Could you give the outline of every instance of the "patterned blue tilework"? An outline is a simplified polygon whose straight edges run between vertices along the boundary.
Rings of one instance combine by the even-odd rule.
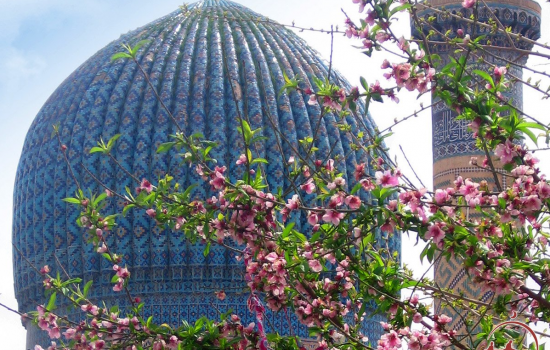
[[[475,156],[484,154],[476,146],[472,133],[467,130],[468,121],[456,120],[457,113],[442,104],[432,106],[432,129],[433,159],[434,163],[449,157],[466,156]],[[499,47],[491,50],[493,55],[487,55],[484,59],[495,65],[507,65],[506,61],[498,57],[524,64],[528,57],[519,55],[512,50],[507,50],[509,43],[505,34],[490,34],[487,28],[477,27],[463,23],[450,16],[435,14],[436,20],[432,24],[442,33],[449,31],[453,36],[460,27],[474,38],[479,35],[486,35],[482,42],[490,40],[492,45]],[[493,11],[502,24],[511,28],[513,33],[520,33],[524,36],[534,40],[540,38],[540,14],[521,6],[513,6],[503,3],[488,1],[490,9],[484,8],[480,11],[479,20],[486,23],[493,16],[489,11]],[[461,262],[454,259],[437,263],[435,267],[436,274],[435,279],[438,284],[481,300],[487,300],[491,293],[477,290],[461,266]],[[479,169],[471,167],[457,167],[445,169],[439,174],[434,174],[434,182],[437,187],[445,185],[438,178],[452,173],[466,177],[472,172],[479,173]],[[442,308],[440,300],[435,300],[435,313],[446,313],[453,318],[453,328],[464,332],[464,323],[457,311],[448,307]],[[515,106],[521,110],[523,106],[523,88],[521,82],[513,85],[504,95]],[[441,56],[444,63],[448,62],[453,49],[447,45],[432,45],[430,49],[432,53],[436,53]],[[455,3],[446,5],[446,9],[455,14],[462,14],[466,19],[470,16],[471,10],[463,9],[459,1]],[[490,72],[492,66],[482,63],[476,63],[476,58],[471,58],[470,67]],[[510,66],[510,73],[521,79],[523,73],[521,68],[516,66]],[[429,8],[419,12],[419,16],[426,18],[434,14]],[[534,45],[524,42],[519,45],[526,50],[530,50]],[[417,29],[412,28],[413,36],[420,38],[421,36]],[[431,29],[426,26],[422,31],[426,33]],[[494,180],[489,177],[488,182],[494,184]],[[443,39],[439,37],[434,40]]]
[[[441,104],[432,108],[433,142],[433,156],[434,162],[450,157],[481,154],[475,145],[472,135],[467,129],[468,121],[459,121],[455,119],[457,114]],[[451,16],[446,16],[441,13],[434,14],[431,9],[427,8],[419,12],[419,16],[425,18],[432,16],[436,18],[432,24],[440,33],[450,32],[454,36],[459,28],[463,30],[474,38],[481,35],[485,36],[482,42],[490,41],[492,45],[501,48],[492,50],[493,55],[486,55],[485,59],[493,64],[506,66],[508,61],[512,61],[524,64],[527,58],[523,55],[518,55],[514,50],[507,50],[510,45],[506,35],[499,33],[495,34],[489,33],[489,29],[478,25],[475,29],[471,24],[462,22]],[[516,6],[490,1],[488,5],[490,9],[483,7],[479,14],[479,20],[484,23],[493,18],[491,10],[503,25],[511,28],[512,32],[521,34],[533,40],[537,40],[540,36],[540,14],[528,7],[528,3]],[[519,83],[514,85],[504,94],[517,108],[522,109],[523,85]],[[429,50],[440,55],[444,63],[449,62],[449,55],[453,50],[449,45],[443,44],[441,45],[432,45]],[[445,5],[448,11],[468,18],[471,14],[471,10],[464,9],[459,2]],[[471,61],[471,66],[476,69],[491,71],[490,65],[476,63],[476,56]],[[521,79],[523,73],[521,68],[516,66],[510,66],[510,73]],[[523,42],[514,45],[520,45],[523,50],[530,50],[534,44]],[[412,28],[413,37],[421,38],[420,31],[416,28]],[[426,34],[432,29],[426,26],[420,30]],[[435,40],[444,41],[440,36],[436,35]],[[506,61],[498,58],[503,57]]]
[[[313,77],[325,78],[329,70],[327,62],[291,31],[273,22],[258,22],[250,19],[263,17],[231,1],[211,0],[193,4],[190,13],[175,12],[123,36],[101,50],[71,74],[52,95],[40,111],[27,134],[17,174],[14,195],[13,242],[35,266],[49,265],[57,269],[56,257],[71,276],[96,280],[91,297],[112,304],[126,305],[109,283],[112,272],[110,264],[99,257],[85,241],[85,233],[77,227],[78,209],[62,201],[77,190],[56,140],[51,138],[52,125],[59,124],[61,141],[67,145],[69,163],[82,187],[94,191],[103,190],[94,178],[119,192],[137,186],[125,171],[153,181],[169,173],[184,187],[201,182],[196,173],[182,163],[181,157],[174,152],[156,154],[156,148],[178,129],[161,106],[134,62],[123,60],[112,61],[110,56],[120,51],[122,43],[134,44],[143,39],[150,39],[138,54],[138,60],[165,104],[187,134],[199,132],[220,145],[211,153],[227,168],[232,181],[242,176],[242,169],[234,163],[243,150],[243,143],[236,130],[239,115],[247,116],[253,128],[260,128],[267,139],[253,150],[254,154],[269,160],[266,169],[270,190],[291,186],[285,174],[284,159],[305,152],[298,141],[317,132],[318,159],[339,157],[341,169],[352,185],[355,164],[368,161],[368,155],[361,151],[351,151],[351,137],[334,126],[338,118],[330,113],[322,117],[319,107],[307,105],[308,97],[295,91],[278,95],[284,83],[283,72],[292,77],[299,75],[302,88],[313,87]],[[213,292],[224,288],[232,305],[248,321],[253,321],[252,316],[246,312],[242,266],[233,253],[219,247],[212,247],[208,256],[203,256],[203,246],[189,244],[181,232],[160,229],[142,211],[135,211],[118,219],[118,226],[108,238],[113,251],[121,254],[132,275],[130,286],[132,293],[151,303],[147,312],[158,317],[156,321],[177,325],[181,319],[193,320],[202,315],[216,316],[210,304],[215,301]],[[28,311],[44,300],[41,278],[14,252],[15,291],[21,311]],[[120,166],[107,157],[88,153],[99,139],[109,139],[116,134],[122,134],[112,152]],[[353,128],[372,135],[375,125],[371,118],[361,110],[345,119]],[[365,330],[371,339],[377,339],[382,331],[378,323],[380,316],[374,316],[365,322]],[[120,212],[124,202],[113,197],[105,208],[108,213]],[[283,316],[269,314],[273,325],[282,330],[289,329]],[[212,193],[208,185],[196,187],[192,195],[199,198]],[[351,85],[333,68],[331,78],[347,88]],[[379,236],[400,252],[400,238]],[[292,326],[298,334],[308,335],[292,316]],[[294,217],[298,227],[303,227],[304,218]]]

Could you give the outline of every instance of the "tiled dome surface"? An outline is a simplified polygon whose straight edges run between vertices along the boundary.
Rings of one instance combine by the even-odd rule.
[[[242,149],[242,142],[237,132],[237,113],[229,82],[238,82],[238,108],[249,116],[253,128],[261,127],[267,139],[257,152],[269,161],[266,171],[271,188],[286,187],[282,160],[300,149],[298,140],[312,134],[320,118],[320,107],[307,105],[307,97],[295,91],[277,96],[284,83],[283,70],[290,77],[300,74],[302,87],[312,86],[314,76],[324,79],[328,72],[328,64],[291,31],[272,21],[267,23],[254,20],[263,17],[238,4],[223,0],[207,0],[190,5],[188,14],[178,11],[123,36],[94,55],[63,82],[42,108],[28,132],[17,173],[14,198],[13,242],[36,267],[48,264],[58,270],[54,254],[72,277],[96,280],[91,295],[112,304],[126,305],[125,300],[112,291],[110,265],[99,257],[83,239],[83,233],[75,223],[78,216],[77,208],[61,200],[75,194],[76,188],[56,140],[51,138],[53,125],[59,124],[62,142],[68,146],[67,153],[70,163],[83,187],[98,191],[102,190],[96,181],[83,170],[82,163],[104,184],[120,192],[137,185],[107,157],[88,153],[101,137],[105,140],[122,133],[113,153],[123,166],[140,178],[156,179],[168,172],[185,186],[200,181],[195,172],[180,163],[181,159],[175,153],[156,154],[157,147],[176,131],[166,112],[160,106],[135,64],[128,60],[111,61],[112,55],[120,51],[123,43],[134,44],[143,39],[151,39],[141,50],[138,58],[163,100],[187,134],[198,132],[219,143],[212,155],[228,167],[230,176],[235,179],[241,170],[234,164]],[[192,320],[204,315],[215,318],[218,314],[211,305],[218,303],[212,291],[223,289],[227,292],[227,307],[249,319],[242,287],[242,264],[235,260],[234,254],[214,246],[207,257],[203,257],[203,246],[188,244],[181,233],[162,230],[139,210],[117,220],[119,225],[109,239],[114,251],[122,255],[132,274],[130,286],[133,294],[141,297],[149,305],[144,313],[154,315],[158,323],[178,324],[182,318]],[[334,127],[335,116],[328,114],[320,122],[320,133],[315,145],[320,149],[318,157],[345,155],[341,168],[351,182],[355,163],[368,161],[364,153],[350,151],[350,136]],[[28,311],[44,300],[41,277],[32,270],[21,256],[14,251],[15,290],[20,310]],[[353,129],[372,130],[374,123],[368,116],[355,115],[347,118]],[[269,315],[275,328],[289,329],[285,316]],[[381,329],[374,319],[365,323],[372,340]],[[112,200],[105,212],[120,212],[123,202]],[[209,188],[200,186],[194,195],[205,195]],[[281,140],[272,123],[284,134],[286,141]],[[333,73],[342,85],[349,85],[342,77]],[[41,337],[32,330],[30,342]],[[400,242],[396,239],[392,244],[398,250]]]

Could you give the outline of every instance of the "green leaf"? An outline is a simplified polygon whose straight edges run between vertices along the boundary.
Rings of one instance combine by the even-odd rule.
[[[538,146],[538,139],[531,130],[530,130],[526,128],[525,129],[521,129],[521,131],[525,134],[531,139],[534,144]]]
[[[91,149],[89,153],[91,154],[99,152],[104,153],[105,153],[105,149],[96,146],[96,147],[91,148]]]
[[[307,242],[307,237],[302,233],[295,230],[292,230],[292,233],[298,240],[299,241],[303,243]]]
[[[93,283],[93,280],[89,280],[91,281],[88,281],[85,285],[83,289],[83,293],[84,297],[86,297],[88,293],[88,292],[91,287]]]
[[[162,143],[158,148],[156,152],[159,153],[163,153],[167,152],[172,148],[173,148],[176,143],[177,142],[168,142],[166,143]]]
[[[349,193],[353,195],[354,194],[362,187],[361,183],[357,183],[353,188],[351,192]]]
[[[97,204],[104,200],[107,196],[107,194],[106,193],[102,193],[93,201],[93,205],[96,206],[97,206]]]
[[[56,299],[56,292],[55,292],[51,294],[49,301],[46,307],[47,310],[49,311],[53,311],[55,309]]]
[[[133,58],[135,58],[138,50],[143,46],[149,42],[151,41],[147,39],[146,40],[142,40],[137,43],[132,49],[131,47],[130,54],[131,54]]]
[[[62,200],[68,203],[75,204],[81,205],[79,204],[81,204],[81,200],[80,200],[76,198],[65,198]]]
[[[108,142],[107,147],[108,151],[110,151],[114,145],[114,144],[121,136],[121,134],[115,134]]]
[[[268,161],[266,159],[262,158],[258,158],[254,159],[251,163],[251,165],[258,163],[261,163],[268,164]]]
[[[250,145],[250,141],[253,135],[252,131],[250,127],[250,126],[246,120],[242,120],[243,130],[243,135],[246,143]]]
[[[65,287],[71,284],[78,284],[82,282],[82,279],[80,278],[72,278],[65,281],[61,284],[63,286],[61,287]],[[62,288],[62,289],[66,289],[66,288]],[[62,293],[65,294],[65,292]]]
[[[477,75],[481,77],[485,80],[490,83],[493,88],[495,87],[493,79],[487,72],[480,70],[473,70],[472,72]]]
[[[189,186],[185,191],[182,196],[185,200],[186,199],[188,198],[191,191],[196,187],[197,187],[197,184],[193,184]]]
[[[295,223],[289,223],[285,228],[282,233],[282,238],[284,238],[288,237],[290,233],[295,225]]]
[[[125,52],[121,52],[114,54],[111,58],[112,62],[118,59],[127,58],[131,58],[133,57],[129,54]]]
[[[365,90],[366,91],[367,91],[368,93],[369,89],[368,83],[364,77],[360,77],[360,80],[361,84]]]
[[[124,216],[126,216],[127,212],[132,208],[136,206],[133,204],[129,204],[125,206],[124,206],[122,214]]]
[[[209,255],[211,244],[212,243],[208,242],[203,252],[204,257],[207,257]]]
[[[532,122],[523,122],[519,124],[518,123],[517,128],[525,128],[536,129],[544,131],[547,131],[547,127],[544,126],[538,123]]]
[[[391,10],[389,15],[390,17],[394,15],[396,13],[400,11],[402,11],[408,9],[413,5],[409,3],[407,3],[400,6],[396,7]]]
[[[372,99],[373,100],[377,102],[383,103],[385,101],[382,98],[381,94],[379,93],[374,93],[370,95]]]

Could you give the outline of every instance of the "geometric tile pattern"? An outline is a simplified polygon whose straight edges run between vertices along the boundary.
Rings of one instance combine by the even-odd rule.
[[[291,31],[273,21],[255,21],[264,17],[230,1],[206,0],[191,5],[187,15],[178,11],[122,36],[94,55],[66,79],[52,95],[36,117],[27,135],[17,174],[14,193],[13,242],[36,267],[48,264],[56,269],[55,255],[71,276],[96,280],[90,296],[113,304],[123,304],[109,282],[112,272],[108,263],[100,259],[75,223],[78,216],[77,208],[62,201],[76,190],[56,139],[51,139],[52,125],[59,124],[61,141],[68,146],[68,159],[82,187],[97,191],[101,190],[95,180],[82,169],[82,163],[103,183],[119,192],[137,185],[108,158],[88,152],[100,138],[107,140],[116,134],[122,134],[112,152],[123,167],[139,178],[157,179],[169,172],[183,187],[199,182],[198,174],[181,163],[182,159],[174,153],[156,154],[157,147],[175,133],[176,128],[160,105],[135,64],[127,60],[111,61],[112,55],[120,51],[123,43],[134,45],[140,40],[149,39],[137,57],[165,104],[187,135],[199,132],[219,145],[211,154],[227,168],[232,181],[241,175],[242,167],[235,166],[235,161],[243,151],[243,143],[236,131],[238,110],[249,117],[252,129],[261,128],[266,140],[254,151],[269,162],[266,168],[270,189],[290,187],[284,173],[283,160],[298,152],[305,153],[297,141],[313,134],[316,127],[320,129],[315,141],[319,159],[340,156],[340,169],[351,184],[356,163],[369,161],[366,153],[352,150],[350,135],[335,126],[336,116],[328,113],[322,117],[319,106],[309,106],[307,96],[295,91],[278,95],[284,84],[283,72],[290,77],[300,76],[300,88],[313,88],[313,77],[324,79],[328,73],[328,63]],[[213,291],[225,289],[230,304],[246,319],[253,317],[245,311],[245,296],[241,294],[243,286],[243,267],[231,251],[212,246],[209,256],[203,257],[203,246],[189,244],[180,233],[160,229],[140,210],[118,220],[118,226],[109,239],[114,251],[123,255],[123,264],[128,266],[132,274],[130,289],[150,305],[146,312],[158,317],[157,322],[177,325],[181,319],[193,320],[202,315],[216,316],[211,305],[217,303]],[[13,260],[16,297],[21,311],[28,311],[44,299],[41,279],[15,251]],[[355,132],[374,133],[374,122],[361,108],[358,112],[347,117],[347,122]],[[382,331],[374,319],[365,323],[369,338],[376,339]],[[111,213],[121,212],[123,202],[112,199],[105,211]],[[282,331],[290,328],[279,315],[268,315]],[[210,193],[209,186],[196,187],[192,195],[203,198]],[[295,334],[307,335],[305,328],[297,326],[294,317],[292,321]],[[332,78],[348,88],[346,80],[333,70]],[[400,252],[400,238],[391,239],[392,248]],[[237,105],[232,97],[231,82],[237,85]],[[281,142],[276,129],[285,135],[286,141]]]

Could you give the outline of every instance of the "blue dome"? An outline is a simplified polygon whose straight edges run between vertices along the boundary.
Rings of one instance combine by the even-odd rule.
[[[136,184],[108,157],[88,153],[101,137],[106,140],[117,134],[122,134],[112,153],[123,167],[139,178],[156,179],[170,173],[184,186],[201,181],[196,173],[181,162],[176,153],[156,154],[157,147],[176,132],[176,128],[158,102],[136,65],[129,60],[111,60],[124,43],[134,44],[144,39],[150,40],[140,51],[138,59],[164,102],[187,134],[200,133],[219,144],[213,152],[214,157],[227,166],[231,178],[238,178],[240,169],[235,163],[244,145],[237,132],[237,107],[233,99],[230,82],[237,84],[238,109],[249,117],[253,128],[260,128],[267,138],[257,152],[269,162],[266,169],[271,190],[290,186],[284,175],[283,161],[301,150],[298,140],[314,134],[319,125],[319,134],[315,141],[319,159],[340,158],[340,169],[351,182],[355,164],[369,161],[365,153],[352,151],[350,134],[335,127],[338,118],[330,113],[321,117],[320,107],[307,105],[307,96],[295,91],[278,95],[284,84],[284,71],[289,77],[300,76],[302,88],[313,87],[313,77],[325,79],[329,65],[291,31],[273,21],[257,21],[261,16],[240,5],[224,0],[206,0],[189,6],[189,12],[177,11],[121,37],[94,55],[65,80],[41,109],[27,134],[16,178],[14,197],[13,243],[34,266],[49,265],[58,270],[57,258],[71,276],[95,281],[90,296],[112,305],[126,306],[127,302],[111,289],[112,267],[85,242],[84,233],[76,224],[79,209],[61,200],[74,195],[76,188],[57,141],[51,138],[53,125],[59,125],[61,141],[68,146],[67,157],[83,188],[98,192],[103,190],[94,178],[122,193],[125,187],[135,188]],[[118,226],[108,238],[113,251],[123,255],[123,264],[128,266],[132,274],[130,289],[147,304],[144,314],[154,316],[157,323],[180,324],[182,319],[193,320],[203,316],[218,318],[217,311],[210,305],[219,303],[212,292],[223,289],[228,293],[222,308],[231,308],[245,319],[253,318],[246,309],[246,293],[243,289],[243,268],[232,253],[220,247],[212,247],[208,256],[203,256],[203,246],[189,244],[181,233],[161,229],[141,211],[137,210],[117,220]],[[15,292],[21,312],[31,310],[45,299],[41,277],[14,251]],[[363,113],[346,117],[353,130],[373,131],[374,122]],[[285,315],[269,315],[271,324],[280,330],[289,329]],[[373,319],[365,324],[372,339],[376,339],[381,330],[377,321]],[[124,202],[111,199],[105,213],[121,212]],[[41,338],[34,328],[29,328],[29,343]],[[209,190],[207,186],[196,188],[194,196],[205,196]],[[334,71],[332,77],[345,87],[350,85]],[[91,172],[93,177],[83,170],[83,165]],[[283,132],[283,141],[275,128]],[[392,244],[399,249],[397,238]],[[308,335],[303,328],[299,334]]]

